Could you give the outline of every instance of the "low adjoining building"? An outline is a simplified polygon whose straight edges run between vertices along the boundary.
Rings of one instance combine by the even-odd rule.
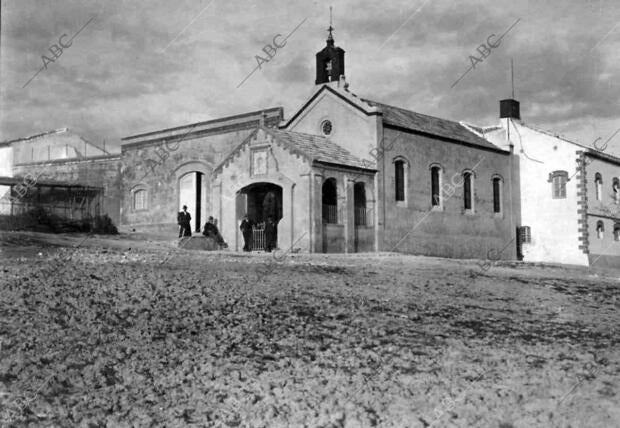
[[[572,264],[620,266],[620,158],[606,152],[608,142],[596,140],[590,147],[536,128],[521,120],[519,102],[511,99],[501,101],[500,124],[478,129],[480,135],[498,146],[515,152],[517,169],[520,184],[515,205],[520,220],[518,237],[520,258],[526,261],[568,263]]]

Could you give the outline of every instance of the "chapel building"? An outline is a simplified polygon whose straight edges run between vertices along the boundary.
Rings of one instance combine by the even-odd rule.
[[[199,231],[209,215],[219,219],[218,227],[233,250],[240,250],[244,244],[238,225],[246,213],[255,226],[254,241],[258,249],[262,246],[261,225],[269,215],[278,219],[278,246],[282,249],[298,249],[305,252],[345,252],[394,251],[448,257],[485,258],[490,249],[503,248],[500,258],[515,259],[516,245],[512,242],[518,222],[509,193],[514,185],[511,151],[490,143],[461,123],[421,114],[361,97],[350,91],[345,76],[345,51],[336,46],[330,30],[325,48],[316,54],[316,81],[311,94],[303,104],[286,119],[280,107],[123,138],[122,147],[124,185],[121,221],[132,228],[175,230],[174,214],[186,204],[193,218],[192,228]],[[266,195],[275,196],[276,203],[264,206]]]

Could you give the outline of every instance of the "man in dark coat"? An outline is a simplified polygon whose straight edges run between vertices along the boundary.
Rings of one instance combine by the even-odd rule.
[[[204,236],[213,238],[220,247],[224,248],[228,248],[227,244],[224,240],[219,231],[219,230],[215,224],[213,216],[210,216],[204,226],[203,233]]]
[[[191,216],[187,210],[187,206],[183,205],[183,211],[179,212],[177,218],[178,223],[179,227],[179,238],[191,236],[191,228],[190,224]]]
[[[265,224],[264,235],[265,233],[265,251],[270,252],[277,248],[277,223],[272,216],[269,216]]]
[[[277,198],[275,193],[270,191],[265,196],[263,200],[263,219],[268,219],[271,215],[274,219],[278,219],[280,210],[278,198]]]
[[[243,235],[244,243],[243,251],[248,252],[252,250],[253,241],[252,232],[252,224],[249,220],[247,215],[244,215],[243,219],[240,225],[240,229]]]

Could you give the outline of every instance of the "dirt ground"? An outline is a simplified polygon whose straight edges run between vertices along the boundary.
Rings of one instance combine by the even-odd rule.
[[[483,270],[479,262],[387,254],[325,255],[289,254],[246,254],[182,250],[169,241],[147,241],[135,236],[108,237],[4,233],[0,242],[0,423],[4,426],[58,426],[103,427],[157,426],[274,427],[620,427],[620,270],[502,263]]]

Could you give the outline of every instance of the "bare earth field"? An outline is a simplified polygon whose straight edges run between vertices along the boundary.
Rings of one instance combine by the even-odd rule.
[[[145,242],[126,236],[111,238],[65,235],[5,233],[0,248],[0,423],[4,426],[58,426],[103,427],[155,426],[278,427],[620,427],[620,270],[499,263],[484,272],[475,262],[388,254],[327,255],[246,255],[229,252],[211,253],[178,249],[170,242]]]

